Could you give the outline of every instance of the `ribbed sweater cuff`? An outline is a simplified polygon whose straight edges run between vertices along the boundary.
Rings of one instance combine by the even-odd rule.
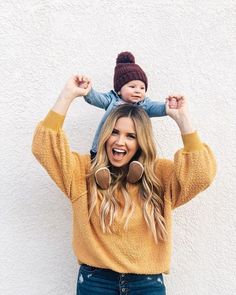
[[[51,129],[55,131],[57,131],[62,127],[64,122],[65,116],[62,115],[55,112],[51,110],[50,110],[46,117],[45,118],[43,122],[44,127]]]
[[[182,134],[182,138],[184,146],[184,151],[189,152],[198,151],[202,150],[203,146],[203,144],[200,139],[196,130],[195,132],[183,135]]]

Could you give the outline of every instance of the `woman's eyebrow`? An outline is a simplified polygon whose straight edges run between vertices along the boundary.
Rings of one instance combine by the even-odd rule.
[[[118,133],[120,131],[118,129],[114,128],[113,128],[112,132],[114,132]]]

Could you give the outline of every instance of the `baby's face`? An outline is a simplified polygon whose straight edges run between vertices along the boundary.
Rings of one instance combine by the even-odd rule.
[[[143,100],[145,96],[146,91],[144,82],[143,82],[139,80],[133,80],[129,82],[122,86],[121,90],[118,93],[125,102],[130,103],[135,103]]]

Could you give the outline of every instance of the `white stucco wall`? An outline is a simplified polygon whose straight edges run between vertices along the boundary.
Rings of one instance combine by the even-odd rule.
[[[16,1],[6,0],[0,2],[0,105],[1,131],[0,158],[1,162],[0,223],[0,295],[67,295],[74,294],[78,269],[71,245],[71,205],[31,155],[31,142],[35,126],[47,113],[67,79],[72,73],[81,72],[91,77],[96,90],[105,91],[112,89],[113,71],[117,54],[124,50],[133,51],[137,61],[145,70],[149,79],[148,97],[162,101],[169,93],[178,92],[188,97],[195,124],[203,140],[210,144],[216,155],[218,163],[218,172],[214,184],[200,196],[174,212],[174,244],[171,274],[164,277],[169,295],[236,295],[236,237],[235,233],[236,221],[235,181],[236,153],[235,135],[236,119],[235,87],[236,67],[235,59],[236,33],[236,3],[232,0],[219,1],[155,0],[84,1],[46,0]],[[94,132],[103,112],[78,99],[70,109],[64,127],[69,137],[72,148],[81,152],[88,152]],[[157,138],[160,156],[172,158],[175,151],[182,146],[177,126],[169,119],[152,119]]]

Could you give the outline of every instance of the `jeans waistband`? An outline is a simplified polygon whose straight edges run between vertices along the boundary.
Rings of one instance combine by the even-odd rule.
[[[144,274],[126,273],[121,273],[108,269],[101,268],[90,266],[86,264],[81,264],[81,271],[89,272],[92,273],[96,273],[97,276],[102,275],[100,276],[104,276],[110,279],[111,280],[118,280],[122,278],[123,278],[129,281],[137,281],[142,280],[147,277],[153,278],[157,279],[158,277],[162,278],[162,273],[156,274]]]

